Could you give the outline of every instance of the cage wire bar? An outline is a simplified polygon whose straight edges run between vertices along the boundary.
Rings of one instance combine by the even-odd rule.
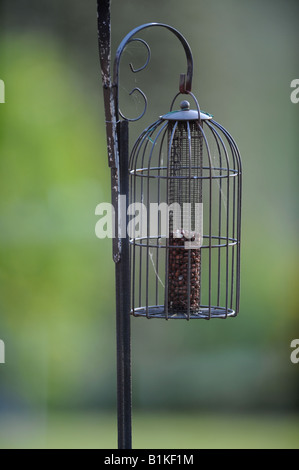
[[[235,142],[226,129],[214,120],[212,115],[201,111],[197,100],[191,91],[193,68],[193,60],[191,50],[185,38],[173,26],[157,23],[147,23],[132,30],[123,40],[116,51],[112,78],[110,65],[111,57],[110,0],[98,0],[98,18],[99,48],[102,76],[106,122],[108,161],[111,172],[111,196],[117,222],[113,242],[113,258],[115,265],[116,295],[118,440],[119,449],[131,448],[131,358],[130,315],[137,317],[191,320],[234,317],[239,312],[240,282],[240,254],[242,173],[240,153]],[[179,92],[174,98],[167,113],[161,116],[143,131],[129,151],[129,122],[141,119],[147,110],[147,97],[140,88],[135,87],[130,94],[138,92],[144,101],[144,111],[134,119],[126,117],[119,109],[119,66],[123,51],[133,41],[139,41],[145,46],[148,55],[145,64],[136,70],[130,63],[131,72],[136,73],[146,68],[150,59],[150,46],[142,39],[135,37],[138,32],[154,26],[166,28],[178,38],[185,52],[187,63],[187,73],[180,75]],[[180,104],[180,109],[173,109],[177,102],[177,98],[185,94],[195,104],[194,109],[190,109],[190,102],[184,99]],[[119,229],[121,220],[125,220],[128,233],[122,239]],[[126,204],[121,213],[119,205],[120,195],[126,195]],[[138,224],[136,218],[128,219],[138,211]]]

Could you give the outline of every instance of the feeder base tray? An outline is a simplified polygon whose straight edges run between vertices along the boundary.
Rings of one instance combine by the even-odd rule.
[[[231,309],[227,309],[224,307],[215,306],[211,306],[210,313],[209,312],[209,307],[205,306],[201,306],[198,312],[194,312],[190,311],[190,316],[185,312],[171,312],[169,311],[166,315],[165,308],[162,304],[158,306],[149,306],[147,310],[146,307],[135,308],[134,311],[131,311],[131,315],[135,316],[139,316],[149,318],[179,319],[201,319],[220,318],[224,319],[228,317],[235,317],[236,315],[235,311]]]

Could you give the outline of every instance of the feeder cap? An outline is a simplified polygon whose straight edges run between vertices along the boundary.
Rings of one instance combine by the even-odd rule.
[[[172,111],[160,117],[163,118],[161,119],[172,121],[187,121],[198,120],[198,110],[190,109],[190,104],[187,100],[183,100],[180,104],[181,111]],[[208,113],[202,112],[200,112],[200,119],[203,120],[210,120],[214,117]]]

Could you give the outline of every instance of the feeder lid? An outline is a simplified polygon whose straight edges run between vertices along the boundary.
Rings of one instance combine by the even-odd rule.
[[[162,116],[160,117],[165,120],[176,121],[185,121],[198,120],[198,110],[190,109],[190,103],[185,100],[180,103],[180,106],[181,110],[179,111],[172,111]],[[200,112],[200,119],[203,120],[210,120],[214,117],[208,113]]]

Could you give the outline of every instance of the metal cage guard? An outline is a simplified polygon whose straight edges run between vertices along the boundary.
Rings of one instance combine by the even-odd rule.
[[[196,318],[225,318],[237,315],[239,308],[240,270],[241,178],[241,161],[237,146],[230,134],[207,113],[202,113],[195,97],[192,93],[193,58],[188,42],[174,27],[160,23],[147,23],[132,30],[121,42],[116,52],[112,80],[111,73],[111,45],[110,0],[97,0],[98,10],[98,34],[106,123],[108,162],[111,172],[111,197],[115,213],[115,236],[113,240],[113,258],[115,265],[116,303],[118,436],[118,448],[130,449],[132,445],[131,432],[131,357],[130,314],[150,318],[184,318],[188,320]],[[119,108],[119,70],[122,53],[128,44],[134,41],[142,43],[147,51],[147,58],[143,66],[136,69],[130,64],[131,72],[136,73],[146,68],[150,59],[150,49],[145,40],[135,37],[140,31],[157,26],[166,28],[178,38],[186,54],[187,64],[186,74],[180,74],[179,92],[175,97],[168,113],[146,128],[136,141],[130,153],[128,127],[129,121],[141,120],[147,109],[147,97],[138,86],[129,93],[139,93],[144,101],[144,111],[134,119],[127,118]],[[119,213],[119,194],[126,194],[126,228],[128,224],[127,211],[130,197],[130,203],[143,202],[148,210],[152,202],[159,205],[163,200],[169,205],[200,204],[208,208],[204,221],[209,230],[206,234],[191,230],[195,217],[194,211],[188,215],[188,231],[176,220],[176,209],[168,216],[169,232],[164,235],[159,221],[156,235],[150,234],[148,211],[146,232],[120,238],[118,221],[125,215]],[[181,94],[192,96],[197,108],[192,111],[188,102],[182,101],[180,111],[172,111],[175,100]]]

